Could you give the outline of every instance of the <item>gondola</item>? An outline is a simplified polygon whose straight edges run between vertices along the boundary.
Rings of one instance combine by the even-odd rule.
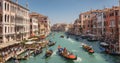
[[[76,38],[77,42],[79,39],[80,38]]]
[[[33,53],[35,57],[36,56],[41,53],[42,53],[42,49],[37,49],[39,50],[35,50]]]
[[[62,35],[59,37],[64,38],[64,36]]]
[[[68,51],[66,50],[68,49],[64,49],[59,46],[58,47],[58,54],[63,57],[70,60],[76,60],[77,58],[77,56],[76,56],[72,53]]]
[[[90,53],[94,53],[94,50],[92,49],[93,48],[85,44],[82,44],[82,46],[86,51]]]
[[[66,37],[69,38],[69,36]]]
[[[47,50],[45,54],[45,58],[46,58],[50,57],[53,53],[53,50]]]
[[[55,42],[49,42],[48,45],[49,47],[55,45],[57,43]]]
[[[96,41],[98,41],[97,38],[93,37],[89,37],[87,40],[91,42]]]
[[[100,46],[107,48],[109,47],[109,43],[108,45],[106,42],[102,42],[101,41]]]

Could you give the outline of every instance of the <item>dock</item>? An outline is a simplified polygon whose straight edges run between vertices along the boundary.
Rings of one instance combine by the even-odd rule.
[[[3,58],[2,59],[1,57],[2,61],[0,61],[0,63],[4,63],[10,59],[10,58],[14,57],[14,53],[12,53],[10,54]],[[24,49],[22,50],[17,52],[16,54],[18,55],[24,52],[25,51],[27,50]]]

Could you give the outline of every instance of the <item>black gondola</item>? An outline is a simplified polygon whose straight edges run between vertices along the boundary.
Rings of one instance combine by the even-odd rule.
[[[35,50],[33,54],[35,55],[33,56],[36,56],[41,53],[42,53],[42,49],[37,49],[39,50]]]
[[[55,42],[49,42],[48,45],[49,47],[55,45],[57,43]]]
[[[64,36],[62,35],[59,37],[64,38]]]
[[[50,57],[53,53],[53,50],[47,50],[45,54],[45,58],[46,58]]]

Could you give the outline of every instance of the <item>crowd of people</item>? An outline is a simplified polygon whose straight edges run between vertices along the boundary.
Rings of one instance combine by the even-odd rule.
[[[3,49],[1,49],[0,53],[2,54],[0,54],[2,59],[5,60],[5,58],[7,58],[9,56],[14,55],[18,55],[16,54],[24,49],[24,47],[23,46],[19,44],[14,44],[16,45],[9,46]]]

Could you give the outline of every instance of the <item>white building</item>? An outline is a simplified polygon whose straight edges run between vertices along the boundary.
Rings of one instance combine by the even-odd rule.
[[[16,3],[11,0],[0,0],[0,42],[3,43],[9,42],[20,41],[24,39],[27,39],[29,36],[29,10],[26,8]]]
[[[38,35],[38,19],[34,17],[30,16],[30,36],[34,36]]]

